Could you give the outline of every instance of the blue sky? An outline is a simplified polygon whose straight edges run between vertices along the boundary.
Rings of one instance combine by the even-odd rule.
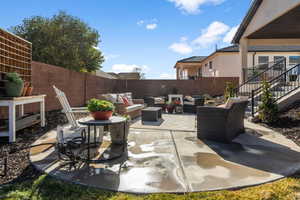
[[[104,53],[106,60],[103,66],[103,71],[129,71],[135,67],[139,67],[143,69],[148,79],[166,79],[175,77],[175,72],[173,67],[177,60],[187,57],[193,56],[208,55],[214,51],[217,44],[219,48],[230,45],[230,40],[246,13],[252,0],[84,0],[53,0],[49,1],[33,0],[19,1],[21,0],[10,0],[1,3],[0,22],[0,27],[6,29],[12,26],[20,24],[23,18],[37,15],[46,16],[51,16],[61,10],[80,18],[99,31],[102,41],[99,45],[99,49]]]

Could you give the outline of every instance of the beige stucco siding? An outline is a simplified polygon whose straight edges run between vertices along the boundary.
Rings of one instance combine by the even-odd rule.
[[[242,70],[238,52],[234,53],[217,53],[214,57],[206,59],[204,63],[203,61],[202,73],[204,77],[209,77],[213,76],[220,77],[240,77],[241,79]],[[269,58],[269,62],[273,62],[275,56],[282,56],[286,57],[287,62],[287,66],[289,66],[289,57],[292,56],[300,56],[300,52],[259,52],[253,53],[255,52],[250,52],[247,57],[248,61],[248,68],[250,68],[259,64],[259,56],[268,56]],[[209,70],[209,62],[212,61],[213,63],[213,70]]]
[[[274,20],[279,17],[286,13],[300,4],[300,0],[264,0],[253,18],[250,23],[247,27],[242,37],[246,37],[253,33]]]

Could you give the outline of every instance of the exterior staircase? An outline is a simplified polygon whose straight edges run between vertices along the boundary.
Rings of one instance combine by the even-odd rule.
[[[246,82],[242,84],[235,90],[236,96],[248,97],[250,102],[246,112],[246,116],[250,117],[250,116],[254,117],[258,113],[262,98],[262,92],[263,88],[262,85],[263,81],[267,81],[270,85],[270,90],[274,97],[276,103],[278,104],[279,110],[284,110],[296,101],[300,99],[300,64],[294,66],[288,69],[286,65],[286,60],[284,57],[283,59],[273,62],[267,64],[268,66],[264,65],[263,67],[260,65],[247,70],[246,75],[248,78]]]

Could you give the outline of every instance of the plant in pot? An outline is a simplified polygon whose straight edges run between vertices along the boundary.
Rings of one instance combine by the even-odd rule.
[[[172,114],[174,111],[174,107],[175,109],[173,102],[169,102],[171,101],[167,102],[167,109],[168,113]]]
[[[23,92],[24,83],[23,81],[18,74],[14,72],[15,73],[8,73],[6,74],[5,91],[7,96],[10,97],[17,97],[21,96],[22,90]]]
[[[101,100],[93,98],[94,99],[89,100],[87,105],[88,109],[95,120],[107,120],[111,117],[112,117],[113,112],[115,107],[114,106],[111,102],[103,100]]]

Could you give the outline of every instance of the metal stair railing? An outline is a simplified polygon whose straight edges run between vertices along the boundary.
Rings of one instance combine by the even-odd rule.
[[[282,98],[286,96],[297,89],[300,88],[300,64],[298,64],[293,67],[285,71],[281,74],[276,77],[275,77],[270,80],[266,80],[270,85],[271,86],[270,90],[273,96],[275,102],[277,102]],[[261,95],[263,88],[261,85],[260,87],[256,88],[251,91],[251,111],[253,117],[259,110],[259,102],[261,102]]]
[[[278,77],[278,76],[286,71],[286,58],[282,58],[282,59],[272,62],[270,62],[267,64],[260,65],[244,70],[244,74],[248,74],[246,76],[252,75],[245,82],[235,89],[235,95],[238,96],[246,96],[251,97],[251,91],[261,87],[261,84],[263,80],[264,80],[268,81],[273,79],[274,77]],[[251,70],[251,74],[249,73]]]

